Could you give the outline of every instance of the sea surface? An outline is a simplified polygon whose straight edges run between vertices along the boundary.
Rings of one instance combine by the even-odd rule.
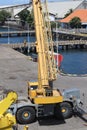
[[[77,50],[73,49],[75,50],[60,51],[60,52],[63,56],[63,60],[61,64],[61,69],[62,69],[64,73],[74,74],[81,75],[87,74],[87,50],[83,50],[77,49],[79,50],[75,49]]]
[[[78,49],[75,50],[75,49],[71,50],[67,50],[65,51],[59,50],[59,54],[60,52],[63,56],[63,60],[61,64],[61,69],[62,69],[64,73],[69,74],[73,74],[82,75],[87,74],[87,50],[83,50],[82,48],[82,50]],[[30,36],[28,33],[28,35],[23,37],[24,36],[20,37],[11,37],[1,38],[0,36],[0,44],[3,43],[8,43],[6,44],[11,43],[9,44],[14,43],[23,43],[25,39],[28,43],[28,46],[31,42],[35,42],[35,38],[34,36]],[[0,31],[7,31],[12,30],[14,29],[8,28],[0,28]]]
[[[28,36],[31,34],[27,34],[27,36],[24,36],[20,37],[22,36],[18,37],[9,37],[11,36],[5,37],[0,37],[0,43],[3,43],[1,44],[6,43],[11,43],[9,44],[14,43],[22,43],[26,40],[28,42],[35,42],[35,37],[31,36],[33,37]],[[15,31],[15,29],[3,27],[0,27],[0,32],[5,31],[9,31],[7,32],[11,31]]]

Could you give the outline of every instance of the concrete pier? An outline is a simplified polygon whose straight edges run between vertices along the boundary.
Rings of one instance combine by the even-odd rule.
[[[20,31],[8,31],[4,32],[6,31],[0,32],[0,37],[9,37],[7,36],[12,37],[23,36],[27,36],[29,32],[30,37],[31,36],[35,36],[35,31],[33,30],[29,31],[31,30],[24,30]]]
[[[10,89],[18,92],[19,95],[20,93],[20,95],[24,93],[27,94],[27,81],[32,79],[33,77],[34,76],[35,76],[34,79],[38,76],[37,75],[35,72],[36,72],[36,68],[35,70],[36,66],[35,63],[30,61],[28,57],[8,47],[6,47],[0,46],[0,87],[4,89]],[[25,91],[26,89],[26,92]]]
[[[6,47],[0,46],[0,89],[4,89],[6,91],[10,89],[15,91],[19,94],[17,95],[26,96],[27,98],[27,81],[32,80],[36,80],[37,78],[37,63],[29,60],[29,57],[26,56],[8,47]],[[78,117],[73,117],[64,121],[64,122],[57,120],[53,117],[52,118],[40,119],[34,123],[29,125],[29,129],[32,130],[54,130],[52,129],[59,130],[86,130],[87,128],[84,121]],[[63,91],[63,89],[76,88],[80,89],[81,93],[82,96],[83,92],[85,95],[85,97],[80,96],[82,97],[80,98],[84,99],[85,109],[87,105],[87,77],[77,77],[67,76],[63,76],[59,74],[58,73],[58,78],[54,83],[54,88],[57,88]],[[23,126],[18,125],[19,129],[19,130],[22,129]]]

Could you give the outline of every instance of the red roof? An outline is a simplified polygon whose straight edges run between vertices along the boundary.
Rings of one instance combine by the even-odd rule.
[[[75,17],[79,17],[80,18],[82,23],[87,23],[87,9],[78,9],[80,10],[75,10],[75,11],[65,18],[59,21],[63,23],[68,23],[71,19]]]

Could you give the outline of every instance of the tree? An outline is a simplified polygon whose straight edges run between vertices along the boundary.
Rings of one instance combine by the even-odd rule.
[[[61,27],[60,26],[60,23],[57,21],[58,22],[54,21],[52,22],[51,23],[51,29],[56,28],[56,24],[57,24],[57,28]]]
[[[29,23],[29,26],[30,28],[34,28],[34,16],[33,9],[29,14],[26,20],[27,20],[27,23]]]
[[[79,17],[75,17],[71,19],[69,23],[70,27],[73,28],[81,28],[81,21]]]
[[[20,20],[22,24],[23,27],[26,23],[26,22],[30,24],[29,25],[33,22],[33,16],[31,12],[29,10],[25,9],[18,14],[20,18]]]
[[[3,10],[1,11],[0,12],[0,24],[3,25],[7,19],[11,17],[11,14],[8,12],[4,10]]]
[[[72,9],[68,9],[70,10],[65,14],[64,18],[65,18],[70,15],[73,11]]]

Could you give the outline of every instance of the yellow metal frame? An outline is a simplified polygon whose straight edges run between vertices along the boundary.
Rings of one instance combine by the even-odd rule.
[[[28,88],[29,86],[28,95],[31,100],[34,100],[32,101],[36,104],[49,104],[58,103],[63,101],[63,97],[60,92],[61,91],[53,90],[52,89],[53,95],[51,96],[46,96],[45,91],[45,89],[44,88],[40,89],[38,89],[38,82],[28,82]],[[34,88],[34,86],[37,86],[37,89],[31,89],[33,87]]]
[[[3,115],[5,113],[12,103],[16,101],[18,97],[16,93],[14,92],[9,92],[7,96],[6,95],[6,99],[5,97],[4,99],[0,101],[0,115]]]
[[[38,86],[38,82],[36,81],[32,81],[34,82],[27,82],[28,84],[28,86]]]
[[[12,126],[17,123],[16,122],[15,116],[11,115],[13,114],[8,113],[4,115],[0,115],[0,130],[12,130]]]
[[[63,101],[63,97],[61,96],[50,96],[52,97],[48,96],[50,97],[38,97],[34,98],[35,105],[36,104],[50,104],[59,103]]]
[[[0,130],[13,130],[12,127],[15,123],[16,125],[16,121],[15,116],[14,116],[10,113],[8,111],[8,107],[9,109],[10,105],[16,101],[18,96],[17,95],[15,92],[9,92],[7,96],[2,100],[0,102]]]

